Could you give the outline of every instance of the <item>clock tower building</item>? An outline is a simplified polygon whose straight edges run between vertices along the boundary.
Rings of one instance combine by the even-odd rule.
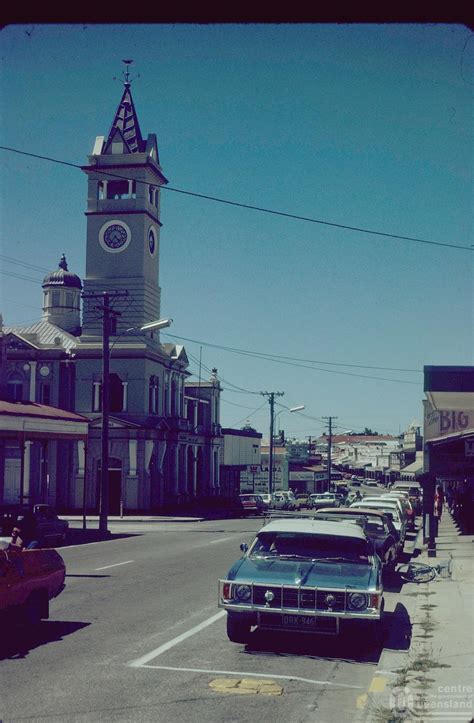
[[[86,273],[84,280],[84,298],[82,340],[92,342],[102,335],[102,322],[97,310],[97,301],[90,294],[127,290],[128,296],[117,297],[113,307],[121,313],[117,320],[117,334],[123,335],[130,327],[136,328],[160,318],[159,257],[160,217],[160,187],[168,182],[161,169],[156,136],[152,134],[143,139],[133,101],[127,72],[125,76],[124,91],[107,137],[98,136],[88,162],[82,169],[88,175]]]

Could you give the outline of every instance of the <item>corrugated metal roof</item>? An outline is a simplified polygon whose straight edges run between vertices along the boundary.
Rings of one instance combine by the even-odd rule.
[[[12,327],[4,327],[4,334],[12,333],[22,339],[26,342],[42,348],[62,348],[66,350],[77,347],[80,343],[79,338],[72,335],[55,325],[47,321],[39,321],[31,325]]]

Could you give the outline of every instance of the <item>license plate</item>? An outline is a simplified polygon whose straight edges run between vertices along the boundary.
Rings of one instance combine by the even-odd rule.
[[[337,634],[338,630],[338,622],[335,617],[315,616],[311,616],[295,614],[273,614],[261,612],[259,616],[258,624],[264,628],[276,628],[282,630],[297,630],[300,632],[313,632],[329,634]]]
[[[296,615],[286,614],[281,615],[281,622],[282,626],[287,627],[292,627],[313,628],[317,626],[318,622],[317,618],[312,616]]]

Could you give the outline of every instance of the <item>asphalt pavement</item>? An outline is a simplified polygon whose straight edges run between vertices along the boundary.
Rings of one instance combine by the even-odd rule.
[[[103,541],[60,548],[67,566],[66,590],[51,604],[51,617],[32,632],[18,626],[5,632],[0,643],[0,717],[3,722],[38,721],[252,721],[256,719],[280,721],[352,721],[359,697],[369,686],[383,648],[361,637],[304,636],[254,633],[248,646],[230,644],[225,633],[225,613],[217,607],[217,582],[240,554],[239,543],[250,541],[263,522],[260,518],[186,522],[160,522],[116,521],[120,536]],[[398,628],[397,593],[387,592],[386,608],[394,630]],[[396,645],[406,644],[395,635]]]

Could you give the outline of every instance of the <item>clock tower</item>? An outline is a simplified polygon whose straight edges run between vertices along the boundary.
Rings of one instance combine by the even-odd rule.
[[[113,307],[122,314],[117,319],[117,334],[121,334],[129,328],[135,328],[160,318],[159,254],[160,223],[160,187],[168,182],[161,169],[156,136],[150,133],[145,141],[142,136],[131,92],[128,68],[127,64],[123,93],[107,137],[98,135],[88,162],[82,169],[88,176],[86,272],[84,280],[83,341],[92,341],[103,334],[101,316],[97,309],[97,301],[90,297],[91,293],[127,291],[127,296],[117,296]]]

